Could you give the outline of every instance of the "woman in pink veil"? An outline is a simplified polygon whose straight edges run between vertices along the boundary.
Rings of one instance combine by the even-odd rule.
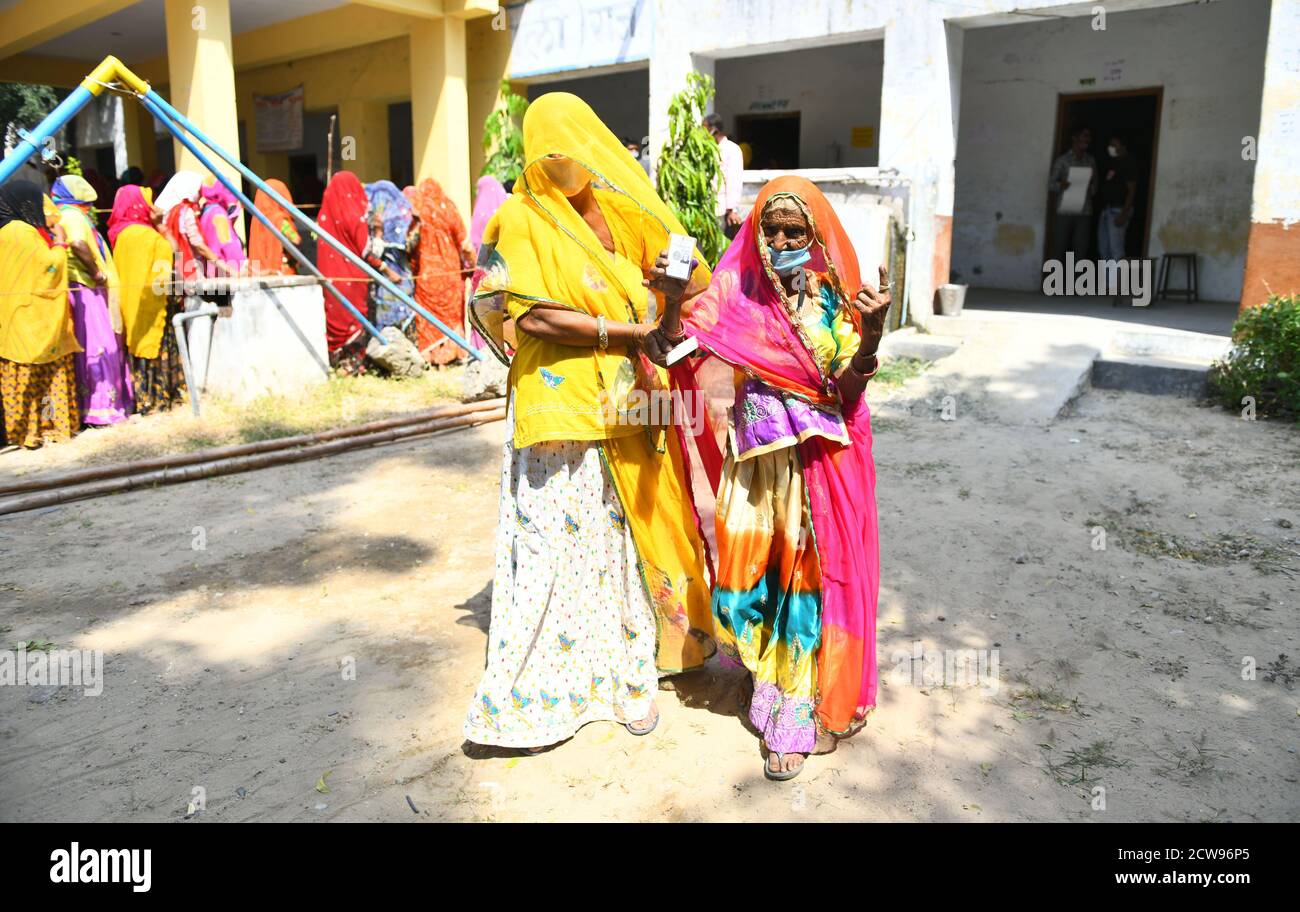
[[[695,436],[702,460],[717,493],[718,563],[712,602],[716,637],[723,655],[752,673],[754,688],[748,715],[769,751],[763,769],[768,779],[787,780],[799,774],[806,756],[861,728],[876,699],[875,616],[880,575],[870,417],[863,393],[877,366],[876,353],[890,301],[886,270],[881,266],[878,291],[862,286],[855,252],[834,212],[815,184],[789,175],[768,183],[715,271],[709,289],[687,303],[680,318],[671,308],[645,347],[661,364],[668,349],[693,335],[703,352],[734,367],[737,385],[724,461],[708,428]],[[701,359],[688,359],[673,368],[673,380],[689,402],[701,402],[695,375]]]

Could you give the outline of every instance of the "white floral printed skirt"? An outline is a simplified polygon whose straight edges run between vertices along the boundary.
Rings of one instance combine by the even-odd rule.
[[[604,471],[598,443],[575,441],[547,442],[516,450],[508,440],[505,446],[487,664],[472,701],[464,727],[464,737],[475,743],[522,748],[553,744],[571,737],[581,726],[595,721],[636,722],[648,716],[658,683],[654,660],[656,627],[639,569],[635,548],[615,487]]]

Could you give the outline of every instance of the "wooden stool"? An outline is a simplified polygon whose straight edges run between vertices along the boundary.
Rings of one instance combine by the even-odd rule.
[[[1165,299],[1172,296],[1184,298],[1189,301],[1199,301],[1198,285],[1197,254],[1193,253],[1164,253],[1161,259],[1157,299]],[[1170,261],[1184,263],[1186,282],[1183,288],[1169,288]]]

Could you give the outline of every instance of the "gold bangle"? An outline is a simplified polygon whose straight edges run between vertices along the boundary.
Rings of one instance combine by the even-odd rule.
[[[601,350],[608,350],[609,340],[604,315],[597,316],[597,324],[598,344]]]

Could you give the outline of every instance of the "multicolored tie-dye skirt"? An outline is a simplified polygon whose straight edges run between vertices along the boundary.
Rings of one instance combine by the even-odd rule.
[[[754,689],[748,716],[771,751],[812,753],[816,740],[817,651],[821,632],[821,573],[797,448],[791,445],[738,460],[729,448],[717,501],[718,579],[713,596],[716,637],[723,656],[741,664],[753,674]]]

